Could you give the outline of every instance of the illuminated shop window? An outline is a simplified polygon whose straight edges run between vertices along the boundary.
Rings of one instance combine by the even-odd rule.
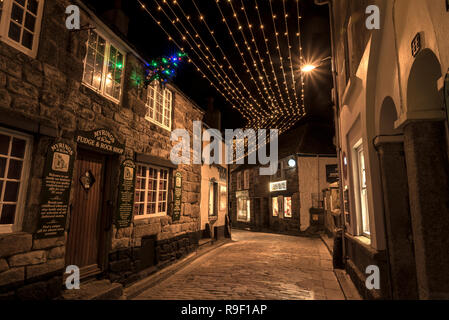
[[[138,165],[137,172],[134,209],[135,217],[139,218],[152,216],[153,215],[165,215],[167,212],[168,182],[169,174],[168,170],[160,168],[144,165]]]
[[[147,101],[147,108],[146,119],[170,131],[171,131],[171,120],[173,95],[171,91],[161,86],[158,81],[154,81],[148,88]]]

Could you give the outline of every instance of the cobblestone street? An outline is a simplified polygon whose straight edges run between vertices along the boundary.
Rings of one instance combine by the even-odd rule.
[[[211,299],[222,300],[254,300],[299,300],[346,299],[332,270],[332,260],[327,248],[319,238],[308,238],[233,230],[233,242],[225,245],[201,257],[169,278],[139,295],[136,299],[150,299],[163,300],[167,299],[182,300],[207,300]]]

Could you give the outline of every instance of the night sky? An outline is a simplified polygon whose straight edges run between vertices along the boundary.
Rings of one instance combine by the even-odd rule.
[[[86,0],[85,2],[100,15],[121,4],[122,9],[130,18],[129,29],[127,37],[128,41],[141,52],[143,57],[150,61],[154,58],[171,55],[179,51],[175,45],[159,27],[163,26],[173,39],[185,48],[190,58],[202,66],[198,56],[189,47],[193,42],[182,27],[181,21],[198,43],[207,45],[216,59],[217,66],[222,64],[226,73],[243,92],[243,87],[237,81],[234,74],[223,59],[223,52],[250,94],[243,95],[249,100],[253,96],[267,113],[271,114],[278,108],[273,106],[271,112],[261,97],[272,96],[284,109],[286,104],[281,104],[279,96],[283,96],[285,103],[288,98],[285,91],[284,82],[273,24],[273,20],[268,0],[232,0],[234,12],[229,2],[223,0],[219,2],[221,13],[215,0],[180,0],[175,5],[172,0],[164,4],[162,0],[144,0],[147,9],[161,22],[160,26],[140,6],[137,0],[116,1],[106,0]],[[243,127],[246,121],[216,89],[198,72],[192,63],[184,63],[178,70],[174,83],[203,109],[207,109],[209,99],[213,96],[214,106],[222,112],[222,129]],[[303,56],[306,62],[318,62],[322,59],[330,56],[330,43],[327,6],[315,6],[312,0],[300,0],[301,26]],[[299,123],[312,120],[332,123],[331,95],[332,81],[329,62],[323,64],[313,74],[305,77],[305,107],[308,114]],[[289,31],[288,36],[296,85],[296,95],[301,106],[300,66],[296,0],[285,0],[285,11],[288,15],[287,24]],[[292,87],[293,83],[289,60],[289,51],[286,30],[283,0],[272,0],[272,6],[276,25],[283,64],[291,100],[296,108]],[[269,91],[264,92],[263,88],[244,43],[243,34],[250,45],[252,53]],[[223,14],[226,19],[254,79],[252,80],[223,19]],[[259,17],[255,8],[257,2],[266,37],[270,55],[268,56],[260,26]],[[214,35],[222,51],[216,48],[216,43],[201,19],[195,4],[196,4],[209,28],[214,31]],[[269,57],[271,57],[278,81],[279,89],[275,85]],[[273,127],[280,125],[278,121],[268,126]],[[201,67],[209,76],[208,69]],[[267,79],[263,71],[262,64],[266,71]],[[175,30],[175,24],[182,33]],[[250,111],[250,116],[254,117],[255,113]],[[238,23],[233,13],[237,13]],[[242,26],[243,36],[238,26]],[[173,24],[177,16],[179,21]],[[165,10],[158,10],[159,5]],[[182,35],[189,41],[182,40]],[[251,30],[255,40],[252,41]],[[168,19],[164,12],[172,18]],[[276,112],[273,117],[279,117]]]

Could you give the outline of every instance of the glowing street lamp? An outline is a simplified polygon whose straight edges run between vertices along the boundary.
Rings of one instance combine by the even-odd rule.
[[[330,55],[329,57],[325,58],[320,61],[318,65],[312,64],[305,64],[301,67],[301,71],[304,73],[309,73],[321,66],[324,62],[331,59]]]
[[[304,65],[301,69],[302,72],[307,73],[312,71],[317,68],[316,66],[311,64],[306,64],[308,65]]]

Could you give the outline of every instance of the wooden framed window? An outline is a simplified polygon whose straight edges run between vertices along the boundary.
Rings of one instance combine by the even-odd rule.
[[[212,180],[209,184],[209,216],[218,216],[218,183]]]
[[[39,38],[41,25],[44,0],[2,0],[0,3],[0,12],[1,16],[0,29],[0,38],[6,43],[26,54],[34,58],[36,57],[38,48]]]
[[[244,172],[243,179],[243,189],[247,190],[248,189],[250,188],[250,182],[249,184],[250,176],[250,172],[249,170],[245,170]]]
[[[220,188],[220,211],[226,211],[227,207],[227,186],[223,185],[221,185]]]
[[[147,99],[147,110],[146,119],[158,125],[167,130],[171,131],[171,119],[173,98],[173,94],[169,89],[162,87],[158,81],[154,81],[148,88]]]
[[[0,128],[0,233],[7,233],[20,231],[28,181],[31,159],[31,151],[32,137],[13,131]]]
[[[87,47],[87,54],[84,63],[83,83],[106,97],[116,102],[120,100],[122,88],[122,83],[124,72],[125,57],[123,53],[98,33],[90,29]]]
[[[168,191],[169,173],[168,169],[159,168],[142,164],[138,164],[137,169],[137,173],[135,195],[134,213],[136,218],[145,218],[145,217],[166,215],[168,207]]]
[[[236,176],[237,182],[237,190],[242,190],[242,172],[238,172]]]

